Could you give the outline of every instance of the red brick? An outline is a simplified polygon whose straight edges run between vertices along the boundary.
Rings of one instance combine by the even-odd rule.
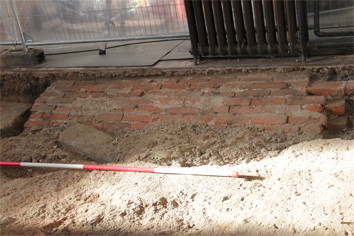
[[[147,127],[152,126],[152,124],[142,123],[134,123],[132,124],[131,125],[131,129],[134,130],[142,129]]]
[[[40,97],[36,99],[34,103],[36,104],[41,103],[45,103],[47,99],[47,98],[44,97]]]
[[[220,84],[216,83],[211,83],[207,82],[209,83],[194,83],[190,85],[190,89],[204,89],[211,88],[209,89],[216,88],[220,87]]]
[[[198,123],[208,123],[212,121],[215,117],[210,115],[187,115],[186,117],[185,115],[183,119],[187,121]]]
[[[39,120],[34,121],[30,120],[29,120],[25,122],[24,127],[26,128],[33,127],[44,126],[45,124],[43,121]]]
[[[58,90],[65,92],[72,92],[81,91],[79,90],[83,87],[79,86],[74,86],[66,85],[68,86],[64,86],[58,87]]]
[[[301,111],[301,106],[299,105],[269,105],[265,106],[264,112],[268,113],[283,114],[287,114],[300,113]]]
[[[154,115],[152,121],[153,122],[161,121],[162,122],[172,122],[181,121],[183,120],[183,116],[181,115]]]
[[[261,97],[268,96],[272,93],[271,92],[270,90],[246,90],[244,91],[238,92],[236,93],[236,97]]]
[[[266,97],[262,98],[252,98],[251,105],[256,106],[273,105],[277,105],[286,103],[285,102],[285,98],[281,97]]]
[[[223,105],[230,106],[246,106],[250,105],[251,99],[249,98],[225,98],[223,102]]]
[[[181,106],[183,107],[175,107],[166,109],[166,112],[172,114],[193,114],[197,112],[197,109],[192,107],[187,107]]]
[[[89,86],[85,87],[82,87],[82,90],[86,92],[103,92],[105,91],[107,87],[105,86]]]
[[[263,74],[254,74],[244,75],[246,74],[238,75],[237,77],[235,76],[238,80],[243,81],[269,81],[269,82],[273,80],[273,75],[271,74],[265,73],[261,73]]]
[[[42,118],[44,113],[35,113],[31,115],[30,118],[31,119],[41,119]]]
[[[342,116],[340,117],[339,117],[332,119],[328,121],[328,129],[331,130],[335,130],[337,131],[342,130],[346,128],[348,124],[348,120],[346,116]]]
[[[54,98],[50,98],[47,100],[47,104],[51,105],[64,104],[70,104],[77,99],[74,97],[52,97]]]
[[[323,130],[323,126],[321,125],[307,125],[305,126],[300,128],[300,132],[305,134],[312,135],[316,135],[321,134]]]
[[[139,111],[146,112],[157,113],[162,111],[162,109],[158,107],[151,105],[144,105],[140,106],[136,109]]]
[[[113,114],[110,113],[106,114],[102,114],[96,115],[96,119],[97,121],[110,122],[117,122],[122,120],[123,114]]]
[[[137,97],[138,98],[131,97],[127,97],[129,98],[123,98],[119,101],[123,103],[128,103],[130,105],[136,105],[134,106],[141,105],[150,105],[154,103],[152,100],[148,99],[141,98]]]
[[[131,128],[131,124],[129,123],[123,123],[117,122],[119,123],[103,123],[103,124],[102,128],[107,130],[112,129],[128,129],[126,128],[130,129]]]
[[[289,95],[294,96],[304,96],[308,93],[307,92],[305,88],[303,88],[298,90],[290,89],[286,89],[272,90],[271,92],[271,96],[285,96]]]
[[[281,115],[258,115],[260,116],[251,117],[251,121],[253,124],[257,124],[272,125],[285,124],[287,121],[287,116]]]
[[[184,101],[185,103],[185,98],[181,98],[167,97],[161,97],[156,99],[162,104],[170,104],[179,105],[183,105]]]
[[[322,113],[323,111],[323,106],[321,105],[304,105],[303,108],[304,109],[308,111]]]
[[[68,114],[54,113],[52,115],[48,120],[54,121],[59,120],[64,120],[68,118],[69,117]]]
[[[34,112],[48,112],[52,111],[55,107],[56,106],[50,105],[40,105],[34,104],[36,105],[32,106],[31,111]]]
[[[222,115],[218,116],[217,116],[215,120],[215,124],[249,124],[249,120],[250,118],[249,116],[235,115],[226,115],[220,116]]]
[[[233,87],[241,89],[252,89],[253,87],[253,83],[251,82],[247,83],[249,82],[236,82],[232,83],[228,83],[222,86],[229,87]]]
[[[210,109],[205,112],[209,113],[228,113],[229,109],[229,106],[218,106],[220,107],[215,107]]]
[[[290,85],[290,88],[307,88],[309,85],[309,80],[304,80],[300,81],[290,81],[286,82]]]
[[[265,110],[263,106],[235,106],[230,108],[230,113],[239,114],[255,114],[260,113]]]
[[[354,94],[354,81],[347,81],[346,88],[346,93],[349,97],[350,96]]]
[[[162,89],[179,90],[182,89],[187,89],[189,86],[189,84],[166,84],[162,86]]]
[[[344,82],[334,82],[322,81],[318,81],[314,83],[311,86],[307,88],[308,93],[311,94],[315,95],[326,96],[330,95],[333,96],[337,96],[341,97],[344,96],[345,92],[344,90],[345,88],[346,83]]]
[[[81,93],[77,93],[77,96],[80,98],[86,98],[92,93],[86,92],[79,92]]]
[[[327,125],[327,117],[324,115],[322,115],[318,117],[304,116],[300,116],[290,115],[288,118],[288,123],[291,124],[320,124],[324,126],[325,128]]]
[[[161,88],[161,84],[139,84],[141,85],[136,85],[133,87],[133,91],[142,91],[155,90],[159,90]]]
[[[174,92],[174,96],[185,98],[186,97],[199,97],[203,95],[203,92],[199,90],[194,91],[188,90],[178,90]]]
[[[254,83],[252,88],[259,89],[265,89],[269,88],[269,89],[273,88],[277,88],[280,89],[285,88],[287,87],[287,83],[285,82],[256,82]]]
[[[329,111],[331,114],[336,115],[344,115],[345,113],[345,99],[343,99],[339,100],[330,102],[325,105],[325,109]]]
[[[300,105],[317,104],[324,105],[326,100],[324,96],[293,96],[287,98],[287,104],[292,105]]]
[[[230,97],[235,97],[235,93],[233,92],[227,92],[211,91],[204,91],[203,93],[203,97],[228,97],[232,98]]]
[[[133,92],[125,93],[119,93],[115,96],[118,97],[141,97],[146,93],[143,91],[131,91]]]
[[[56,109],[55,107],[55,112],[68,112],[72,110],[74,108],[70,107],[57,107]]]
[[[122,121],[129,122],[144,122],[146,123],[151,121],[152,116],[150,115],[143,115],[129,114],[125,114],[123,117]]]

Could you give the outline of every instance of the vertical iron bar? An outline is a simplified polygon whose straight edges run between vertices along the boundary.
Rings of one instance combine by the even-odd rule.
[[[258,45],[258,51],[260,54],[264,54],[267,53],[267,44],[265,36],[264,19],[263,15],[263,11],[262,2],[258,0],[253,0],[254,11],[256,28],[257,37]]]
[[[196,25],[194,12],[193,8],[193,4],[191,0],[184,0],[187,17],[187,21],[189,30],[190,37],[192,50],[192,54],[194,58],[195,64],[197,64],[199,59],[200,59],[200,55],[198,45],[198,41],[197,27]]]
[[[211,2],[210,0],[202,0],[203,4],[203,7],[205,15],[206,25],[207,29],[211,55],[217,55],[218,53],[218,44],[216,34],[215,24],[214,19]]]
[[[14,2],[14,0],[10,0],[11,5],[15,20],[17,29],[19,34],[20,34],[22,44],[24,52],[27,53],[28,51],[28,49],[26,45],[26,40],[23,33],[24,33],[20,22],[18,17],[18,13],[17,8]]]
[[[228,53],[228,48],[226,38],[226,34],[224,26],[223,15],[223,14],[220,1],[212,1],[212,3],[214,14],[214,20],[216,24],[216,29],[219,43],[221,55],[227,55]]]
[[[267,31],[268,48],[268,52],[271,54],[276,54],[278,51],[278,46],[276,36],[276,30],[275,26],[274,13],[272,0],[265,0],[264,3],[265,11],[265,15]]]
[[[297,12],[299,27],[300,44],[300,48],[302,60],[302,62],[305,62],[308,55],[308,48],[309,36],[308,31],[307,12],[307,8],[306,4],[307,4],[306,0],[297,0],[296,2]]]
[[[193,5],[195,14],[197,27],[198,31],[199,40],[201,51],[203,56],[205,56],[209,55],[209,46],[208,42],[206,29],[204,16],[202,6],[202,2],[200,1],[193,1]]]
[[[248,49],[250,54],[257,54],[257,43],[255,37],[254,24],[253,20],[253,16],[251,0],[242,0],[243,8],[244,12],[243,13],[245,21],[247,38]]]
[[[287,13],[288,23],[288,33],[289,45],[289,49],[291,53],[296,53],[298,48],[297,45],[296,34],[297,30],[296,19],[295,4],[294,0],[289,0],[285,2],[285,4]]]
[[[235,31],[234,27],[232,14],[231,1],[229,0],[228,1],[224,0],[222,2],[224,17],[226,29],[226,33],[228,41],[229,50],[231,55],[237,55],[237,44],[235,36]]]
[[[272,0],[274,1],[275,9],[275,13],[277,24],[277,31],[278,37],[279,49],[280,53],[285,54],[289,52],[287,52],[288,50],[286,36],[285,20],[284,9],[283,0]]]
[[[234,15],[234,19],[236,28],[236,33],[238,44],[238,50],[240,54],[247,54],[247,41],[246,37],[245,32],[243,17],[241,2],[240,0],[232,0],[232,7]]]

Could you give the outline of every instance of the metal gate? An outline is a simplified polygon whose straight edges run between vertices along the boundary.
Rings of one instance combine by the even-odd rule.
[[[352,32],[345,31],[337,32],[323,32],[324,27],[319,25],[320,12],[319,7],[325,2],[348,2],[348,0],[316,0],[312,1],[300,0],[185,0],[185,4],[192,48],[192,53],[197,64],[202,57],[256,57],[301,56],[303,60],[314,51],[312,32],[314,32],[316,37],[325,37],[333,35],[342,37],[347,36],[353,36]],[[313,19],[313,23],[309,29],[309,19]],[[349,15],[353,19],[353,11]],[[347,24],[345,27],[349,28],[351,24]]]

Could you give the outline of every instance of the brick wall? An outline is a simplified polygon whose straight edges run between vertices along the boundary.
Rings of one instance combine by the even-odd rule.
[[[57,126],[64,123],[68,125],[79,122],[93,125],[103,129],[119,129],[124,128],[139,129],[161,123],[182,121],[209,124],[220,128],[235,125],[255,126],[265,129],[279,129],[289,133],[320,133],[324,128],[341,129],[348,125],[348,117],[346,113],[346,105],[353,98],[354,81],[345,82],[326,82],[322,81],[312,82],[308,73],[292,72],[294,73],[233,74],[226,75],[177,77],[171,78],[127,79],[99,81],[75,81],[63,80],[54,82],[35,102],[31,110],[32,114],[29,120],[25,123],[25,127],[40,126]]]

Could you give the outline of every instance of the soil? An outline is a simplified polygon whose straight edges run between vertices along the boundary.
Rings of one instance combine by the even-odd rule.
[[[120,165],[152,167],[157,166],[176,166],[217,170],[238,170],[241,175],[263,176],[264,180],[247,181],[243,179],[215,177],[93,171],[84,171],[7,167],[1,167],[0,206],[0,223],[1,235],[217,235],[354,235],[354,177],[352,173],[354,168],[354,133],[351,128],[340,133],[328,133],[323,136],[310,136],[293,135],[236,127],[224,129],[218,129],[207,126],[179,123],[146,128],[142,131],[123,130],[112,133],[116,138],[114,142],[118,154],[111,164]],[[19,136],[1,139],[0,161],[15,161],[61,163],[93,163],[85,158],[62,148],[59,142],[59,136],[66,127],[27,129]]]

